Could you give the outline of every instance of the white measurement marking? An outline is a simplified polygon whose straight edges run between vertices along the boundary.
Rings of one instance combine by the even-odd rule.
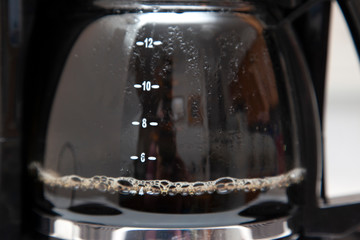
[[[147,126],[147,122],[146,118],[143,118],[142,120],[142,124],[141,124],[143,128],[146,128]]]
[[[162,45],[162,42],[160,41],[155,41],[152,43],[156,46]]]
[[[135,84],[134,87],[137,88],[142,88],[143,91],[151,91],[151,89],[159,89],[160,87],[160,86],[156,84],[152,85],[153,84],[149,81],[144,81],[141,85],[139,84]]]
[[[142,83],[143,89],[143,91],[150,91],[151,89],[151,82],[149,81],[145,81]]]
[[[145,38],[144,41],[137,41],[136,44],[138,46],[142,46],[140,47],[144,46],[146,48],[154,48],[154,46],[158,46],[163,44],[162,41],[156,40],[158,41],[154,41],[153,38]]]
[[[149,121],[145,118],[143,118],[142,117],[141,122],[137,121],[132,121],[132,123],[131,124],[135,126],[137,126],[141,125],[142,128],[147,128],[148,124],[151,126],[158,126],[158,123],[156,122],[152,122],[148,123],[147,121]]]
[[[140,158],[141,162],[145,162],[145,153],[141,153],[141,157]]]
[[[145,44],[145,48],[153,48],[153,39],[151,38],[145,38],[144,42]]]
[[[145,162],[146,158],[145,152],[144,154],[144,152],[140,154],[140,156],[141,157],[135,156],[130,156],[130,159],[133,160],[138,160],[140,158],[140,160],[143,164]],[[150,156],[151,157],[147,157],[148,160],[153,161],[157,159],[156,157]]]

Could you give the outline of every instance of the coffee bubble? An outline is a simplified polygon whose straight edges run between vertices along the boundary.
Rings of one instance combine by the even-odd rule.
[[[36,171],[39,180],[47,186],[86,191],[95,189],[101,192],[117,193],[125,195],[142,195],[146,194],[151,195],[173,196],[178,195],[186,196],[191,195],[196,195],[211,194],[215,192],[219,194],[227,194],[236,191],[252,192],[261,191],[267,191],[276,188],[285,188],[293,184],[298,184],[304,179],[305,171],[303,168],[295,168],[283,174],[261,178],[245,178],[223,177],[210,181],[182,182],[174,182],[167,180],[141,180],[130,177],[119,177],[95,176],[87,178],[76,175],[70,175],[60,176],[53,171],[44,169],[39,163],[34,162],[30,165],[30,169]]]

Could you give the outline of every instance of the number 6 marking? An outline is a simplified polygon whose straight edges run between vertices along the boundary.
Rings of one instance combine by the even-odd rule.
[[[141,153],[141,157],[140,158],[141,162],[145,162],[145,153]]]

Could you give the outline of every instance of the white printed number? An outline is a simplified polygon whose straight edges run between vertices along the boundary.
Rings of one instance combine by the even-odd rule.
[[[162,41],[154,41],[153,38],[149,37],[150,38],[146,38],[142,41],[137,41],[136,44],[138,46],[148,48],[154,48],[154,46],[158,46],[163,44]]]
[[[148,160],[153,161],[157,160],[158,159],[154,156],[151,156],[147,157],[147,159],[146,158],[146,156],[144,152],[140,154],[140,160],[143,164],[146,160]],[[138,156],[134,155],[129,157],[131,158],[129,159],[134,160],[138,160],[139,158]]]
[[[143,81],[142,84],[134,84],[134,87],[138,89],[142,89],[144,91],[151,91],[151,89],[158,89],[161,87],[157,84],[153,84],[149,81]]]
[[[147,121],[144,117],[142,120],[142,127],[145,128],[147,127]]]
[[[149,81],[144,81],[142,84],[143,91],[150,91],[151,89],[151,82]]]
[[[153,38],[145,38],[144,42],[145,44],[145,48],[153,48]]]
[[[133,121],[130,123],[134,126],[139,126],[140,124],[142,128],[147,128],[148,126],[149,125],[155,127],[159,125],[158,122],[152,121],[154,122],[147,122],[149,121],[145,118],[143,118],[142,117],[141,122],[137,121]]]
[[[141,154],[140,158],[141,162],[145,162],[145,153],[141,153]]]

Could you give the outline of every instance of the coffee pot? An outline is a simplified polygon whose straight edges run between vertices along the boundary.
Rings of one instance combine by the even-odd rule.
[[[20,120],[14,129],[14,144],[6,134],[3,144],[19,163],[13,176],[18,187],[4,192],[4,196],[17,189],[13,205],[19,221],[15,224],[9,222],[18,238],[83,239],[298,239],[342,235],[360,223],[360,204],[333,206],[326,203],[323,190],[322,128],[321,124],[330,1],[270,1],[161,1],[92,0],[88,1],[22,2],[24,26],[19,32],[23,34],[17,45],[12,46],[20,56],[16,65],[23,73],[2,79],[9,83],[17,82],[18,90],[4,84],[4,89],[22,97],[4,96],[5,102],[17,112],[11,120]],[[360,5],[355,1],[338,1],[343,9],[358,47]],[[9,10],[19,6],[8,1]],[[9,44],[17,38],[9,34]],[[13,23],[11,10],[7,22]],[[20,224],[22,231],[15,231]]]

